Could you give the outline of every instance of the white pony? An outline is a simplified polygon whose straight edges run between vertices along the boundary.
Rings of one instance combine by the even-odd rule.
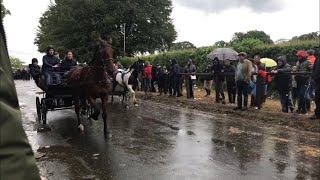
[[[113,103],[113,97],[117,86],[121,86],[123,89],[123,98],[126,98],[126,93],[128,90],[129,94],[129,99],[132,97],[133,101],[135,106],[138,106],[137,101],[135,96],[135,92],[134,90],[135,88],[138,84],[138,75],[144,71],[144,67],[145,61],[140,59],[137,60],[139,61],[137,61],[126,70],[125,71],[121,71],[121,70],[117,72],[115,77],[113,81],[112,96],[111,102]],[[127,100],[126,102],[126,106],[128,109],[128,102],[129,100]]]

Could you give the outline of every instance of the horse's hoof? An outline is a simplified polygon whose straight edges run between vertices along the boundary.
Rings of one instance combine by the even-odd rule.
[[[138,104],[134,104],[135,108],[136,107],[140,106]]]
[[[84,131],[84,127],[81,123],[78,127],[78,128],[82,133]]]

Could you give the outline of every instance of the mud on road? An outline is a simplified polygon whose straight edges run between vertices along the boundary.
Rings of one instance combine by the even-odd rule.
[[[320,120],[310,120],[308,115],[301,115],[294,113],[284,113],[280,112],[280,102],[275,100],[267,100],[267,102],[261,110],[256,110],[253,108],[249,108],[248,112],[234,111],[235,105],[229,105],[231,104],[224,105],[214,102],[215,97],[203,97],[204,93],[196,92],[196,99],[187,99],[186,96],[177,98],[178,97],[168,97],[167,95],[159,96],[155,94],[151,96],[146,96],[141,92],[137,92],[137,97],[144,100],[150,101],[172,106],[177,107],[192,109],[201,111],[206,112],[214,113],[244,119],[248,121],[248,123],[263,123],[266,125],[282,125],[280,126],[295,128],[295,129],[308,131],[320,133]]]

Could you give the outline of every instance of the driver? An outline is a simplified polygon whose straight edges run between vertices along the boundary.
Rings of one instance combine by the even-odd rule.
[[[55,78],[56,80],[56,84],[60,84],[61,82],[61,78],[59,74],[55,72],[59,66],[60,60],[56,57],[54,55],[55,50],[54,50],[53,46],[49,45],[47,49],[47,53],[44,57],[43,55],[43,63],[42,70],[45,77],[46,82],[47,86],[52,85],[52,78]]]

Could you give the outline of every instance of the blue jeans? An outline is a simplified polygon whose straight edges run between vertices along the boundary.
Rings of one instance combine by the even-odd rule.
[[[47,86],[55,84],[61,84],[61,78],[59,74],[54,72],[51,72],[45,71],[43,72],[45,77],[46,83]],[[52,80],[55,79],[55,81]]]
[[[238,95],[237,99],[238,107],[242,107],[242,95],[244,98],[244,107],[247,107],[248,103],[248,98],[249,84],[243,81],[237,81],[237,95]]]
[[[151,79],[145,78],[144,79],[144,92],[146,92],[144,93],[151,92]]]

